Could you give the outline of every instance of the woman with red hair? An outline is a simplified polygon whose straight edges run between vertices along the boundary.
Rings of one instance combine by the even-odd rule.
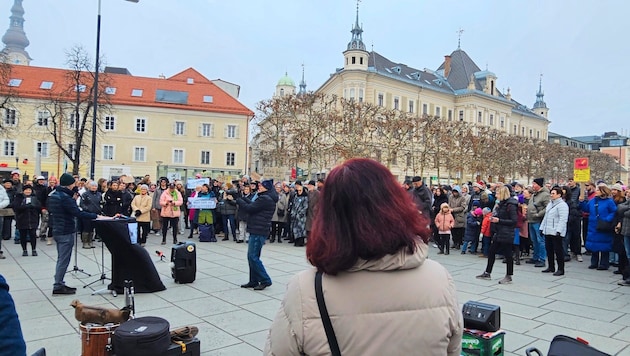
[[[454,356],[460,354],[463,323],[453,280],[447,270],[435,261],[428,259],[429,222],[419,214],[409,195],[405,193],[388,169],[378,162],[367,159],[352,159],[333,169],[327,178],[318,203],[319,209],[306,250],[308,260],[315,268],[298,273],[289,281],[284,301],[269,331],[264,354],[269,355],[334,355],[335,344],[343,355],[368,355],[417,354]],[[316,279],[320,282],[322,294],[316,293]],[[420,330],[411,336],[408,330]]]

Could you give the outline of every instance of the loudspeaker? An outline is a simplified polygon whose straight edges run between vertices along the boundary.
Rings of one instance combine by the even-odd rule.
[[[473,301],[469,301],[464,304],[462,309],[465,328],[493,332],[500,329],[500,306],[488,304]]]

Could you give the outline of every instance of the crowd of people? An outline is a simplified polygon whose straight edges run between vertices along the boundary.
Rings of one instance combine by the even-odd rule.
[[[418,176],[402,184],[414,201],[419,212],[431,217],[434,244],[439,250],[438,254],[448,255],[451,249],[458,249],[463,254],[473,254],[488,260],[486,270],[476,278],[490,279],[496,256],[501,256],[507,268],[506,275],[499,283],[511,283],[515,264],[520,265],[522,261],[542,269],[541,272],[561,276],[565,274],[565,263],[572,261],[584,262],[583,255],[590,255],[589,268],[603,271],[615,266],[613,273],[623,276],[620,285],[630,286],[630,269],[627,264],[630,251],[630,191],[619,181],[609,186],[604,182],[585,182],[582,186],[570,178],[563,185],[546,183],[543,178],[535,178],[531,184],[526,186],[518,182],[488,184],[482,181],[461,185],[427,187]]]

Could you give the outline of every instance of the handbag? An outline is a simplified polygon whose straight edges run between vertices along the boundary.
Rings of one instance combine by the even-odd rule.
[[[341,356],[341,354],[334,330],[327,310],[323,294],[322,285],[322,271],[317,271],[315,277],[315,290],[317,302],[320,313],[330,348],[332,356]]]
[[[277,216],[280,217],[280,218],[285,216],[285,209],[277,208]]]
[[[595,207],[597,220],[596,231],[608,233],[610,233],[614,232],[614,223],[613,221],[609,221],[601,220],[598,211],[598,203],[595,203]]]

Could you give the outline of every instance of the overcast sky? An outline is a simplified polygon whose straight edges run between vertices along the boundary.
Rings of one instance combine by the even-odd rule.
[[[513,98],[529,107],[533,105],[541,72],[546,102],[549,108],[550,130],[567,136],[588,135],[630,129],[629,110],[630,77],[627,67],[630,43],[625,25],[630,8],[630,1],[622,0],[575,1],[563,0],[506,1],[502,0],[363,0],[360,4],[360,22],[364,28],[363,39],[366,45],[393,61],[421,69],[437,69],[445,56],[457,48],[457,30],[462,28],[461,46],[482,70],[487,68],[498,76],[497,88],[505,90],[510,87]],[[192,66],[210,79],[221,79],[241,85],[241,102],[254,111],[258,101],[270,98],[280,77],[287,71],[298,85],[301,75],[301,63],[305,64],[307,90],[316,90],[343,62],[342,54],[351,37],[350,31],[356,15],[356,0],[141,0],[136,4],[122,0],[102,0],[101,51],[108,65],[128,68],[133,75],[155,77],[163,74],[168,77]],[[25,29],[31,45],[26,48],[33,60],[32,65],[48,67],[65,67],[65,51],[77,44],[84,46],[94,57],[96,37],[97,0],[24,0]],[[1,0],[0,34],[8,28],[12,0]]]

